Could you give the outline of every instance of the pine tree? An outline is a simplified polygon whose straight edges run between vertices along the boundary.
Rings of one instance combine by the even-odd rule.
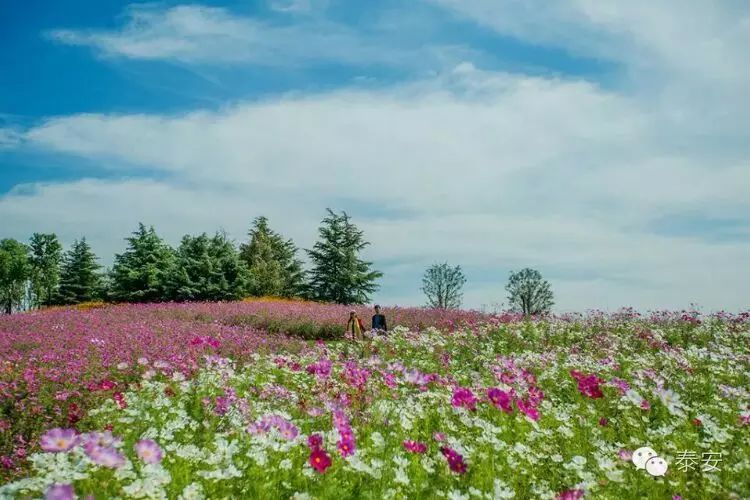
[[[241,261],[234,245],[223,232],[209,238],[205,233],[198,236],[184,236],[178,249],[175,270],[170,279],[170,287],[173,297],[177,300],[235,300],[241,298],[246,294],[249,280],[249,272],[245,264]]]
[[[248,243],[241,245],[240,252],[241,257],[250,270],[251,280],[249,294],[256,296],[274,296],[293,297],[298,295],[302,292],[304,276],[301,261],[296,258],[298,248],[290,238],[286,240],[278,233],[270,229],[267,218],[258,216],[253,222],[253,226],[249,233],[250,239]]]
[[[51,305],[54,301],[60,281],[60,276],[63,253],[61,245],[55,234],[46,234],[34,233],[30,240],[30,259],[33,296],[37,306]]]
[[[14,239],[4,239],[0,241],[0,304],[4,313],[8,314],[12,314],[14,310],[20,306],[24,298],[30,276],[30,266],[28,260],[28,249],[26,245]]]
[[[90,301],[99,298],[100,283],[101,277],[99,273],[100,266],[97,262],[97,258],[84,238],[74,241],[70,250],[64,255],[59,288],[56,301],[63,304],[73,304]]]
[[[361,260],[358,255],[369,243],[364,240],[364,233],[351,223],[350,218],[344,211],[339,215],[328,209],[328,216],[324,218],[319,229],[319,239],[311,250],[307,250],[313,266],[309,274],[308,296],[314,300],[333,302],[344,304],[362,304],[367,302],[370,294],[379,289],[374,280],[382,277],[382,273],[371,269],[372,263]]]
[[[141,222],[137,231],[133,232],[131,237],[127,238],[128,247],[124,253],[116,255],[111,274],[111,286],[110,295],[112,300],[128,302],[156,302],[170,299],[168,292],[170,276],[174,269],[175,257],[174,250],[165,243],[156,233],[153,227],[147,228]]]

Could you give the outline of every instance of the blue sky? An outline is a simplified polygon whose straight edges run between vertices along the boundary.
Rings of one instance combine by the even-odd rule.
[[[692,301],[710,309],[747,307],[750,261],[749,78],[744,52],[750,41],[750,7],[738,1],[680,2],[557,0],[443,0],[348,2],[341,0],[261,0],[257,1],[127,3],[110,1],[6,2],[0,6],[0,235],[25,239],[34,231],[56,231],[66,244],[85,234],[106,264],[123,246],[122,238],[141,221],[151,224],[173,244],[182,234],[223,229],[241,240],[251,219],[264,213],[277,229],[308,248],[314,240],[317,224],[328,206],[349,211],[374,241],[367,254],[386,275],[376,301],[420,305],[420,275],[426,266],[439,260],[462,265],[467,272],[466,306],[502,304],[508,270],[529,266],[539,268],[557,291],[557,309],[687,307]]]

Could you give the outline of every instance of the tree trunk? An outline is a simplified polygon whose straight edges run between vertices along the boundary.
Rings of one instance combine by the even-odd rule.
[[[9,315],[12,314],[12,301],[8,300],[5,305],[5,314]]]

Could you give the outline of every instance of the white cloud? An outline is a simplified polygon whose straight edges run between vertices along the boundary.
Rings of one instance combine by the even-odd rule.
[[[429,68],[432,63],[439,62],[457,51],[456,47],[427,46],[397,47],[386,38],[365,37],[342,24],[331,22],[321,16],[295,17],[293,22],[272,21],[232,14],[227,9],[197,5],[181,5],[169,8],[145,4],[131,6],[125,11],[127,22],[120,30],[82,30],[58,29],[47,32],[47,36],[58,43],[92,47],[106,57],[122,57],[130,59],[166,60],[209,65],[242,63],[273,67],[301,67],[318,62],[330,62],[358,66],[401,66]],[[310,1],[274,2],[275,9],[294,13],[309,12],[314,8]]]

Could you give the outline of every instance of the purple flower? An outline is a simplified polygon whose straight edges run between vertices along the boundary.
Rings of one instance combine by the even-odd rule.
[[[43,435],[40,439],[41,448],[45,451],[50,452],[66,452],[73,448],[78,443],[79,437],[73,429],[54,428]]]
[[[427,448],[426,444],[421,442],[410,440],[405,440],[403,443],[404,448],[408,451],[412,453],[417,453],[421,454],[426,452]]]
[[[487,392],[488,398],[493,405],[507,413],[512,413],[513,409],[512,398],[508,393],[497,388],[490,388]]]
[[[162,460],[163,454],[161,449],[155,441],[148,439],[137,441],[134,446],[136,453],[144,462],[152,464],[158,463]]]
[[[460,388],[455,389],[452,396],[451,405],[457,408],[460,407],[464,407],[472,411],[476,410],[476,404],[477,400],[472,391],[467,388]]]
[[[90,450],[86,450],[88,457],[95,463],[104,467],[119,468],[125,464],[125,457],[115,449],[110,447],[95,447]]]
[[[45,495],[45,500],[71,500],[75,499],[74,491],[72,486],[68,484],[55,484],[49,487]]]
[[[308,438],[307,443],[310,449],[313,450],[321,447],[323,441],[322,437],[318,434],[311,434]]]

